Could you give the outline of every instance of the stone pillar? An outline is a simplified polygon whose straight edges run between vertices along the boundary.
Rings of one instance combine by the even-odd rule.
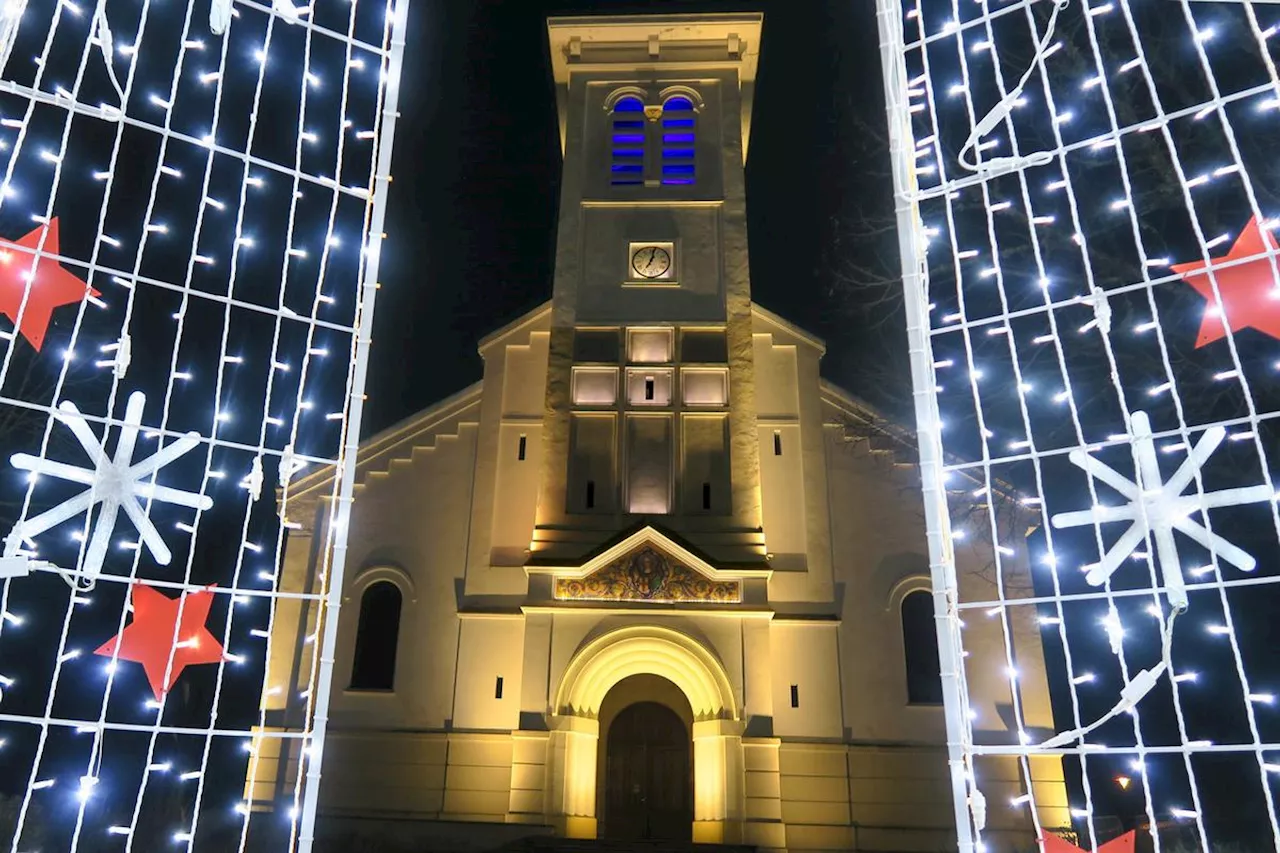
[[[596,803],[596,785],[599,726],[597,719],[568,715],[558,715],[551,718],[551,760],[548,772],[548,816],[560,835],[569,838],[595,838],[597,834]]]
[[[693,726],[694,802],[693,841],[699,843],[738,843],[741,839],[744,794],[742,783],[744,773],[740,723],[721,719],[695,721]]]

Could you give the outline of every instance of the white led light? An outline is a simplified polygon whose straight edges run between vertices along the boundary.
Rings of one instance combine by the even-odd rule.
[[[131,846],[141,804],[167,798],[169,759],[150,755],[183,742],[182,776],[196,800],[161,834],[198,853],[226,813],[205,803],[239,804],[244,826],[267,820],[242,793],[260,789],[269,764],[228,767],[218,758],[221,742],[267,725],[254,691],[264,660],[235,647],[249,631],[276,655],[280,608],[322,606],[323,591],[276,590],[272,550],[284,546],[260,528],[262,557],[247,547],[235,518],[249,450],[259,471],[284,443],[307,453],[281,462],[281,480],[312,464],[355,477],[346,424],[296,418],[288,401],[303,390],[321,411],[361,414],[367,348],[344,345],[368,339],[380,254],[367,251],[356,264],[290,263],[289,293],[324,293],[353,312],[327,311],[323,322],[285,295],[285,275],[258,266],[282,259],[294,240],[318,250],[328,234],[362,245],[383,231],[406,22],[402,1],[372,10],[385,27],[369,26],[368,0],[344,0],[316,25],[306,3],[211,0],[171,27],[152,3],[141,3],[141,18],[114,2],[0,0],[0,67],[8,68],[0,146],[10,166],[0,185],[11,225],[0,253],[16,283],[59,288],[57,311],[34,300],[0,332],[10,354],[0,366],[0,404],[30,420],[32,439],[11,447],[6,505],[13,507],[0,558],[0,658],[42,648],[17,679],[0,675],[5,726],[40,733],[31,750],[7,748],[5,770],[15,815],[57,814],[73,847]],[[128,632],[146,617],[140,599],[148,591],[165,599],[211,595],[207,634],[184,630],[173,645],[213,659],[193,664],[176,655],[167,674],[133,659]],[[312,689],[332,676],[334,640],[303,642],[301,631],[293,642],[307,663],[285,693],[309,692],[287,736],[307,745],[327,713],[328,691]],[[341,589],[349,501],[338,499],[327,523],[330,552],[316,583]],[[169,690],[219,706],[202,724],[165,713]],[[310,821],[317,792],[313,776],[299,778],[292,799]],[[309,159],[268,139],[283,127],[301,128]],[[132,766],[111,744],[122,724],[137,742]],[[273,498],[282,524],[296,530],[293,497]],[[313,358],[337,344],[339,360],[312,370]],[[70,790],[51,801],[40,795],[57,777]],[[46,367],[38,384],[19,376],[38,363]],[[194,666],[209,683],[189,695]],[[288,414],[275,429],[263,415],[274,409]],[[163,551],[166,538],[187,550],[179,556]],[[322,167],[310,159],[334,142]],[[294,826],[295,838],[312,836],[310,826]]]
[[[1270,423],[1276,410],[1252,364],[1280,365],[1232,289],[1273,274],[1242,248],[1271,243],[1273,182],[1264,160],[1254,159],[1280,100],[1266,85],[1247,90],[1208,49],[1230,38],[1232,54],[1271,55],[1263,40],[1280,30],[1239,4],[1173,4],[1159,24],[1120,3],[1088,0],[1013,11],[1009,3],[878,2],[903,281],[925,505],[951,508],[950,527],[962,520],[972,547],[949,542],[947,513],[929,523],[930,563],[952,609],[938,620],[958,640],[942,646],[943,687],[948,730],[954,733],[956,810],[974,817],[956,825],[960,849],[979,849],[973,779],[960,776],[994,757],[1025,759],[1029,751],[989,746],[966,710],[1015,662],[1039,668],[1042,652],[1067,678],[1075,727],[1027,746],[1103,755],[1100,772],[1114,760],[1142,761],[1129,747],[1097,743],[1093,729],[1123,714],[1188,768],[1172,782],[1129,779],[1174,802],[1146,798],[1145,826],[1185,819],[1208,849],[1215,829],[1183,798],[1205,797],[1204,772],[1189,756],[1224,749],[1239,778],[1257,780],[1257,767],[1280,766],[1280,742],[1254,721],[1275,699],[1249,680],[1264,652],[1241,653],[1251,634],[1233,630],[1233,609],[1280,578],[1271,572],[1240,576],[1274,560],[1280,537]],[[991,561],[991,545],[1011,538],[995,519],[1016,513],[1044,540],[1034,589],[1015,561],[994,560],[995,585],[982,588],[967,577],[969,560]],[[1033,636],[1020,634],[1012,617],[980,640],[959,618],[970,607],[989,612],[1027,594],[1035,597]],[[1236,691],[1246,699],[1247,718],[1231,728],[1229,745],[1189,739],[1181,722],[1207,718]],[[1014,694],[1003,726],[1019,735],[1063,724]],[[1260,841],[1280,837],[1277,808],[1267,795],[1252,818]],[[1043,822],[1052,806],[1039,785],[1009,790],[1010,803],[1030,806]],[[941,385],[941,361],[988,371],[985,381]],[[1018,146],[1011,155],[972,167],[963,158],[996,142]],[[1147,62],[1155,43],[1181,44],[1181,68]],[[1173,682],[1178,724],[1165,723],[1167,697],[1147,698],[1165,679]],[[1072,809],[1073,818],[1099,814],[1096,783]],[[912,87],[947,97],[908,98],[903,68],[919,76]],[[927,178],[914,168],[922,153],[947,169]],[[1192,663],[1204,667],[1212,692],[1196,687]],[[1071,28],[1054,29],[1059,10],[1074,9]],[[1189,274],[1213,259],[1216,282]],[[1229,599],[1208,588],[1246,583]],[[1016,210],[1035,228],[1009,228]],[[937,137],[929,147],[917,146],[911,135]],[[1206,84],[1189,95],[1183,77]],[[1018,576],[1018,594],[1003,588]]]

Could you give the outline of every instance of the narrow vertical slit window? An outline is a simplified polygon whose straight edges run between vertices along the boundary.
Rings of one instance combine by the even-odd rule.
[[[594,508],[595,500],[595,481],[587,481],[586,485],[585,500],[585,504],[586,508],[590,509]]]
[[[707,510],[711,509],[711,482],[703,482],[702,487],[702,499],[703,509]]]
[[[798,685],[792,684],[790,687],[790,704],[792,708],[799,708],[799,698]]]
[[[782,456],[782,440],[780,431],[774,431],[773,436],[773,451],[775,456]]]
[[[612,114],[610,167],[612,186],[634,186],[643,185],[644,160],[646,132],[643,102],[635,96],[625,96],[614,105]]]
[[[526,461],[527,441],[527,436],[522,434],[519,438],[518,449],[518,461]]]
[[[496,679],[495,688],[495,699],[499,700],[503,698],[503,694],[504,680],[502,676],[498,676]]]
[[[644,399],[648,401],[654,400],[655,388],[655,380],[651,377],[646,377],[644,384]]]
[[[696,180],[696,161],[695,152],[696,130],[696,115],[692,102],[686,96],[675,96],[664,102],[661,123],[661,181],[663,185],[693,185]]]

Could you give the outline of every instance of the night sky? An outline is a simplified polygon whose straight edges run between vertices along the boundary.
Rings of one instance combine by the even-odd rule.
[[[755,300],[828,341],[823,373],[832,381],[894,410],[907,398],[903,321],[883,299],[887,285],[868,286],[896,269],[888,163],[874,5],[820,0],[769,2],[544,3],[525,0],[414,0],[411,15],[393,173],[365,423],[366,435],[400,420],[481,378],[478,339],[551,297],[561,161],[545,22],[554,15],[759,11],[765,15],[747,178],[752,285]],[[853,276],[855,269],[868,269],[873,276]]]

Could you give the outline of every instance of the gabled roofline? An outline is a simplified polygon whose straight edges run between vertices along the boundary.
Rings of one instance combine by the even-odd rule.
[[[483,351],[498,340],[507,335],[517,331],[526,326],[533,325],[551,311],[553,301],[549,299],[524,314],[482,337],[477,344],[478,351],[483,355]]]
[[[777,314],[765,308],[753,300],[752,305],[752,313],[767,321],[783,328],[790,333],[803,340],[810,345],[819,350],[819,355],[825,355],[826,349],[826,342],[819,337]]]
[[[916,434],[914,430],[899,423],[880,412],[876,407],[827,379],[820,378],[819,387],[820,395],[849,414],[857,417],[881,430],[887,435],[911,449],[916,449]]]
[[[526,574],[552,576],[579,579],[614,562],[644,544],[650,544],[670,554],[691,568],[713,579],[769,579],[773,573],[772,568],[760,568],[756,565],[718,564],[673,532],[649,522],[641,522],[616,534],[610,539],[577,560],[540,560],[532,557],[525,565]]]
[[[848,414],[860,418],[913,451],[917,450],[917,434],[915,430],[905,426],[886,416],[875,407],[826,379],[820,379],[820,393],[824,400],[839,407]],[[1018,504],[1017,490],[1012,484],[994,477],[992,483],[992,493],[1007,501]],[[979,485],[984,484],[975,471],[962,471],[958,474]],[[948,454],[944,461],[949,462],[960,461],[954,455]],[[963,491],[951,487],[948,492]]]
[[[357,453],[356,472],[358,484],[362,468],[366,468],[381,457],[392,455],[395,448],[412,441],[421,434],[430,432],[440,422],[459,415],[471,407],[479,405],[484,384],[481,380],[421,411],[383,430],[360,443]],[[289,487],[289,498],[294,501],[308,496],[332,482],[335,472],[333,466],[326,466],[292,481]]]

